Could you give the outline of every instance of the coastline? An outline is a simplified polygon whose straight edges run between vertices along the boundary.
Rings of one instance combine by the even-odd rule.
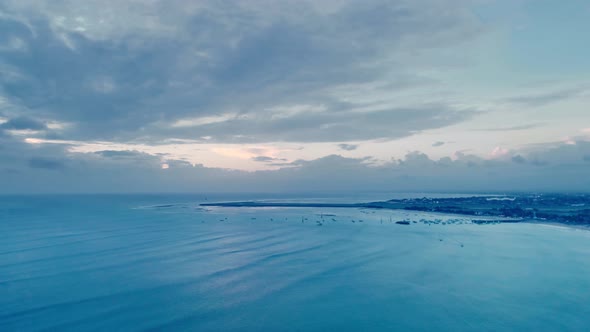
[[[522,223],[534,224],[538,225],[565,228],[580,230],[586,231],[590,231],[590,225],[578,224],[574,224],[561,222],[553,221],[542,220],[542,221],[531,219],[526,219],[528,220],[523,220]]]
[[[266,202],[248,201],[243,202],[230,202],[208,203],[203,203],[199,204],[200,206],[215,207],[254,207],[252,208],[261,207],[284,207],[307,208],[369,208],[367,203],[306,203],[284,202]]]
[[[456,211],[451,212],[437,211],[426,211],[418,209],[413,209],[408,206],[395,206],[386,202],[352,203],[307,203],[285,202],[240,201],[242,202],[231,202],[203,203],[199,206],[208,207],[260,208],[267,207],[304,208],[345,208],[370,209],[400,211],[411,211],[437,214],[441,213],[445,214],[471,218],[474,224],[484,224],[493,222],[506,223],[524,223],[560,227],[590,231],[590,225],[572,223],[555,221],[524,218],[519,219],[498,215],[499,216],[489,215],[475,215],[472,213],[459,213]],[[496,218],[495,220],[486,220]]]

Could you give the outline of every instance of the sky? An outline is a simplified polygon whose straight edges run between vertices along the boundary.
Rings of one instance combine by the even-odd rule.
[[[482,192],[509,191],[588,191],[590,184],[590,2],[583,0],[367,0],[271,0],[210,1],[160,0],[2,0],[0,4],[0,193],[185,192],[242,192],[337,191],[348,190]]]

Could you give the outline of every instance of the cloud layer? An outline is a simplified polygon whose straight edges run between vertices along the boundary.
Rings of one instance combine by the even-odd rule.
[[[319,5],[314,2],[233,2],[203,1],[198,2],[88,1],[83,4],[73,1],[53,1],[49,3],[19,1],[4,1],[0,8],[0,24],[7,44],[15,47],[5,49],[0,60],[2,95],[12,106],[5,114],[70,124],[61,134],[70,139],[134,140],[176,137],[224,142],[263,142],[286,141],[309,142],[400,138],[421,131],[457,123],[471,116],[471,109],[432,103],[404,105],[383,97],[362,100],[345,91],[372,84],[371,90],[394,94],[401,90],[429,83],[416,73],[422,67],[408,60],[414,54],[428,55],[434,49],[446,49],[478,35],[478,22],[461,1],[335,1]]]
[[[420,152],[411,152],[402,159],[376,165],[371,158],[346,158],[336,154],[313,160],[299,160],[290,163],[279,161],[284,167],[278,170],[249,172],[204,167],[177,160],[165,160],[167,167],[163,169],[163,159],[158,156],[132,151],[105,151],[81,154],[69,154],[51,147],[23,148],[18,150],[19,156],[9,155],[15,151],[4,148],[0,150],[0,156],[15,161],[0,168],[0,187],[3,193],[21,192],[245,192],[362,191],[412,191],[416,192],[433,191],[461,192],[490,191],[586,191],[590,183],[590,142],[580,140],[574,144],[555,144],[518,151],[508,151],[495,159],[485,159],[472,155],[457,153],[454,159],[446,158],[435,160]],[[274,157],[256,158],[259,162],[269,163],[278,162]]]

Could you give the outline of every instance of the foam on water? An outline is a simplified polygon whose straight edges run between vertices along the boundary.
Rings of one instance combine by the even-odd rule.
[[[420,223],[396,225],[397,220],[435,219],[461,221],[459,217],[399,211],[379,211],[348,209],[270,208],[221,208],[201,209],[198,205],[203,196],[64,196],[0,197],[0,331],[198,330],[203,331],[357,331],[361,330],[488,331],[585,331],[590,324],[590,259],[590,232],[568,228],[526,224],[478,225],[463,223],[431,225]]]

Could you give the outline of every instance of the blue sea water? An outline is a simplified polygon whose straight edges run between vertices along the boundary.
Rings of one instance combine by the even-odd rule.
[[[359,202],[395,197],[383,194],[374,196],[336,197],[265,197],[237,195],[93,195],[71,196],[0,196],[0,331],[589,331],[590,324],[590,231],[571,228],[532,224],[475,225],[455,216],[381,210],[288,208],[199,208],[199,202],[261,199]],[[453,220],[452,224],[427,225],[419,222],[406,226],[390,222],[400,220]]]

